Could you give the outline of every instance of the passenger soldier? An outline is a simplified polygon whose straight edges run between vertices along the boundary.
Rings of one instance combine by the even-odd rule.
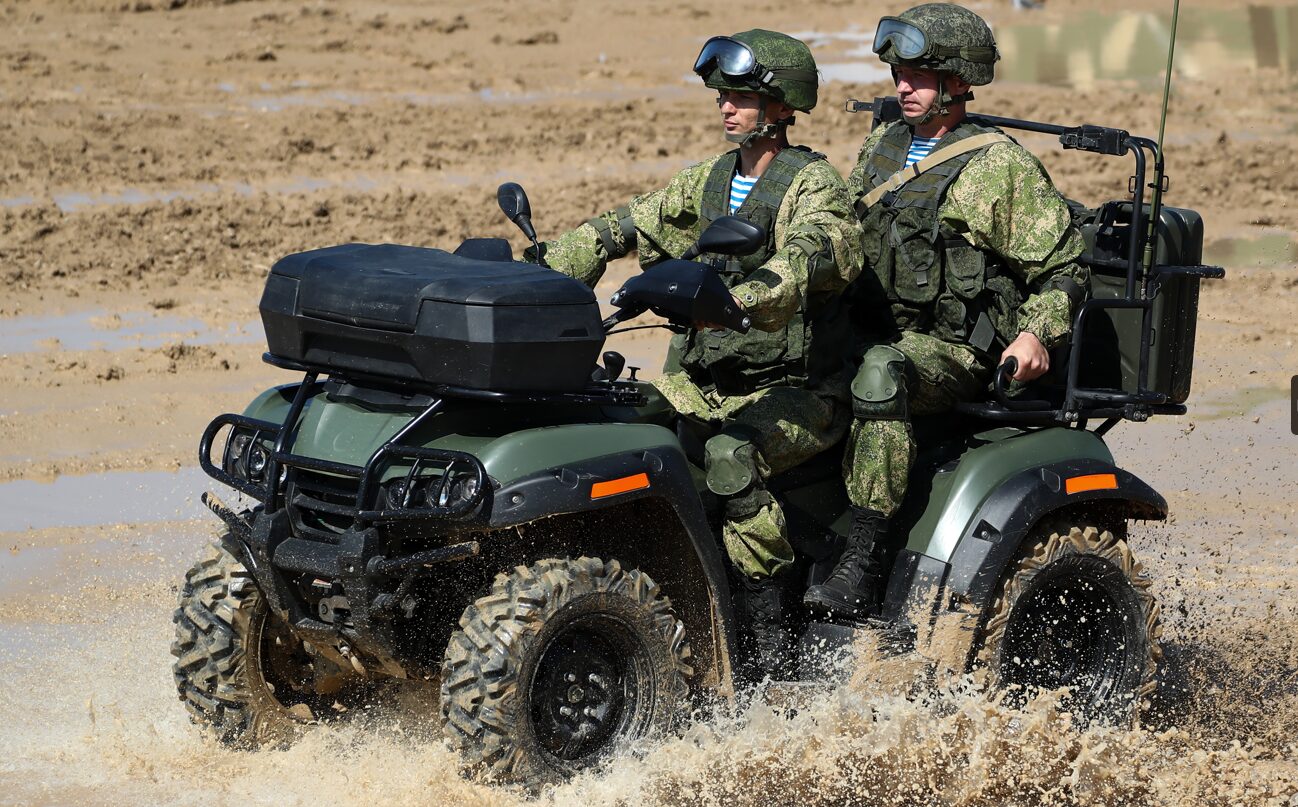
[[[763,226],[768,234],[764,245],[748,257],[712,257],[737,302],[754,325],[748,333],[708,328],[706,322],[673,339],[666,375],[655,385],[680,414],[705,430],[707,486],[724,501],[723,542],[740,580],[737,603],[746,610],[754,634],[744,638],[759,669],[776,676],[785,672],[791,656],[790,634],[784,624],[783,581],[794,562],[784,516],[764,484],[769,476],[795,466],[842,439],[848,427],[847,387],[850,376],[845,350],[851,326],[839,306],[839,295],[861,268],[860,233],[843,179],[821,154],[789,143],[786,132],[797,112],[810,112],[817,102],[818,72],[809,48],[797,39],[772,31],[754,30],[707,40],[693,69],[717,95],[726,139],[738,148],[682,170],[665,188],[644,194],[541,247],[549,265],[594,286],[610,261],[636,250],[643,267],[683,254],[711,221],[731,213]]]
[[[851,387],[854,418],[844,459],[844,471],[853,517],[847,547],[827,582],[806,591],[804,602],[818,611],[855,619],[872,611],[881,599],[887,560],[889,521],[902,501],[916,452],[911,417],[940,413],[984,393],[998,360],[1017,358],[1016,381],[1032,381],[1050,368],[1049,350],[1068,338],[1073,313],[1083,298],[1089,273],[1076,261],[1084,246],[1066,205],[1037,159],[1003,134],[965,118],[972,86],[989,84],[998,55],[991,29],[978,15],[956,4],[926,3],[879,22],[872,48],[891,67],[904,119],[877,127],[866,140],[848,182],[863,229],[867,270],[860,282],[879,306],[855,305],[853,319],[872,334]]]

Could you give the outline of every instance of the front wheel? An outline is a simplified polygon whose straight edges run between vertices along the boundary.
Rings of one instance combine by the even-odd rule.
[[[684,713],[687,702],[690,652],[683,626],[651,577],[637,570],[623,569],[618,562],[585,557],[578,559],[549,559],[496,576],[490,592],[467,608],[447,646],[442,673],[441,707],[446,737],[467,762],[500,779],[530,785],[562,780],[641,739],[669,731]]]
[[[273,615],[247,569],[218,544],[213,544],[188,572],[173,619],[176,629],[171,651],[176,658],[173,668],[176,687],[194,722],[209,728],[222,743],[244,748],[288,742],[308,722],[317,717],[333,699],[316,692],[312,659],[287,625]]]
[[[1067,687],[1062,705],[1085,723],[1097,720],[1122,724],[1138,713],[1154,690],[1156,667],[1161,657],[1159,607],[1151,592],[1151,578],[1132,554],[1127,542],[1107,530],[1085,525],[1064,525],[1042,530],[1006,576],[985,629],[979,659],[989,671],[993,685],[1008,688],[1010,701],[1020,703],[1035,691]]]

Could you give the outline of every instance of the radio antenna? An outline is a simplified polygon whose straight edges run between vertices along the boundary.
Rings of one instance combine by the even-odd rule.
[[[1167,182],[1164,172],[1164,149],[1165,127],[1169,102],[1175,44],[1179,14],[1179,0],[1173,0],[1173,8],[1158,137],[1156,144],[1154,181],[1150,186],[1152,190],[1143,259],[1146,275],[1153,270],[1157,241],[1157,227],[1161,218],[1162,196],[1167,186]]]
[[[1160,157],[1163,149],[1165,129],[1170,93],[1174,51],[1179,13],[1179,0],[1173,0],[1173,10],[1164,86],[1158,140]]]

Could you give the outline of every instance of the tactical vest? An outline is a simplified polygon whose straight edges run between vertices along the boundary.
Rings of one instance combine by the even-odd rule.
[[[857,214],[863,219],[865,264],[874,268],[889,306],[887,327],[878,330],[869,322],[862,323],[866,330],[920,331],[949,342],[970,345],[986,355],[1017,336],[1016,313],[1026,291],[1012,274],[1004,271],[998,257],[973,247],[962,235],[940,221],[937,213],[948,189],[963,168],[986,148],[972,151],[935,166],[863,210],[861,198],[904,167],[913,131],[902,123],[891,124],[865,164],[864,188],[858,190]],[[944,135],[934,147],[934,153],[963,139],[995,130],[966,122]]]
[[[812,349],[813,330],[818,340],[829,341],[828,331],[837,319],[846,339],[848,322],[845,316],[839,316],[836,298],[806,300],[785,327],[769,333],[755,328],[744,334],[729,330],[693,330],[674,338],[668,367],[677,362],[699,386],[728,395],[740,395],[775,386],[810,386],[842,366],[842,360],[816,354]],[[749,255],[737,257],[706,255],[700,260],[711,260],[728,288],[736,287],[775,255],[775,220],[784,197],[798,172],[825,156],[799,146],[781,150],[753,187],[735,214],[765,229],[766,243]],[[721,216],[729,215],[730,185],[738,164],[738,149],[719,157],[705,182],[700,207],[701,230]]]

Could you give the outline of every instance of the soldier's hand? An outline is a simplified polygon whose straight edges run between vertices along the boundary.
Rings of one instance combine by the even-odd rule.
[[[1009,356],[1016,357],[1018,364],[1017,372],[1011,377],[1016,381],[1025,382],[1036,379],[1048,371],[1050,366],[1049,352],[1035,335],[1027,332],[1021,332],[1018,336],[1002,353],[999,363],[1003,364]]]

